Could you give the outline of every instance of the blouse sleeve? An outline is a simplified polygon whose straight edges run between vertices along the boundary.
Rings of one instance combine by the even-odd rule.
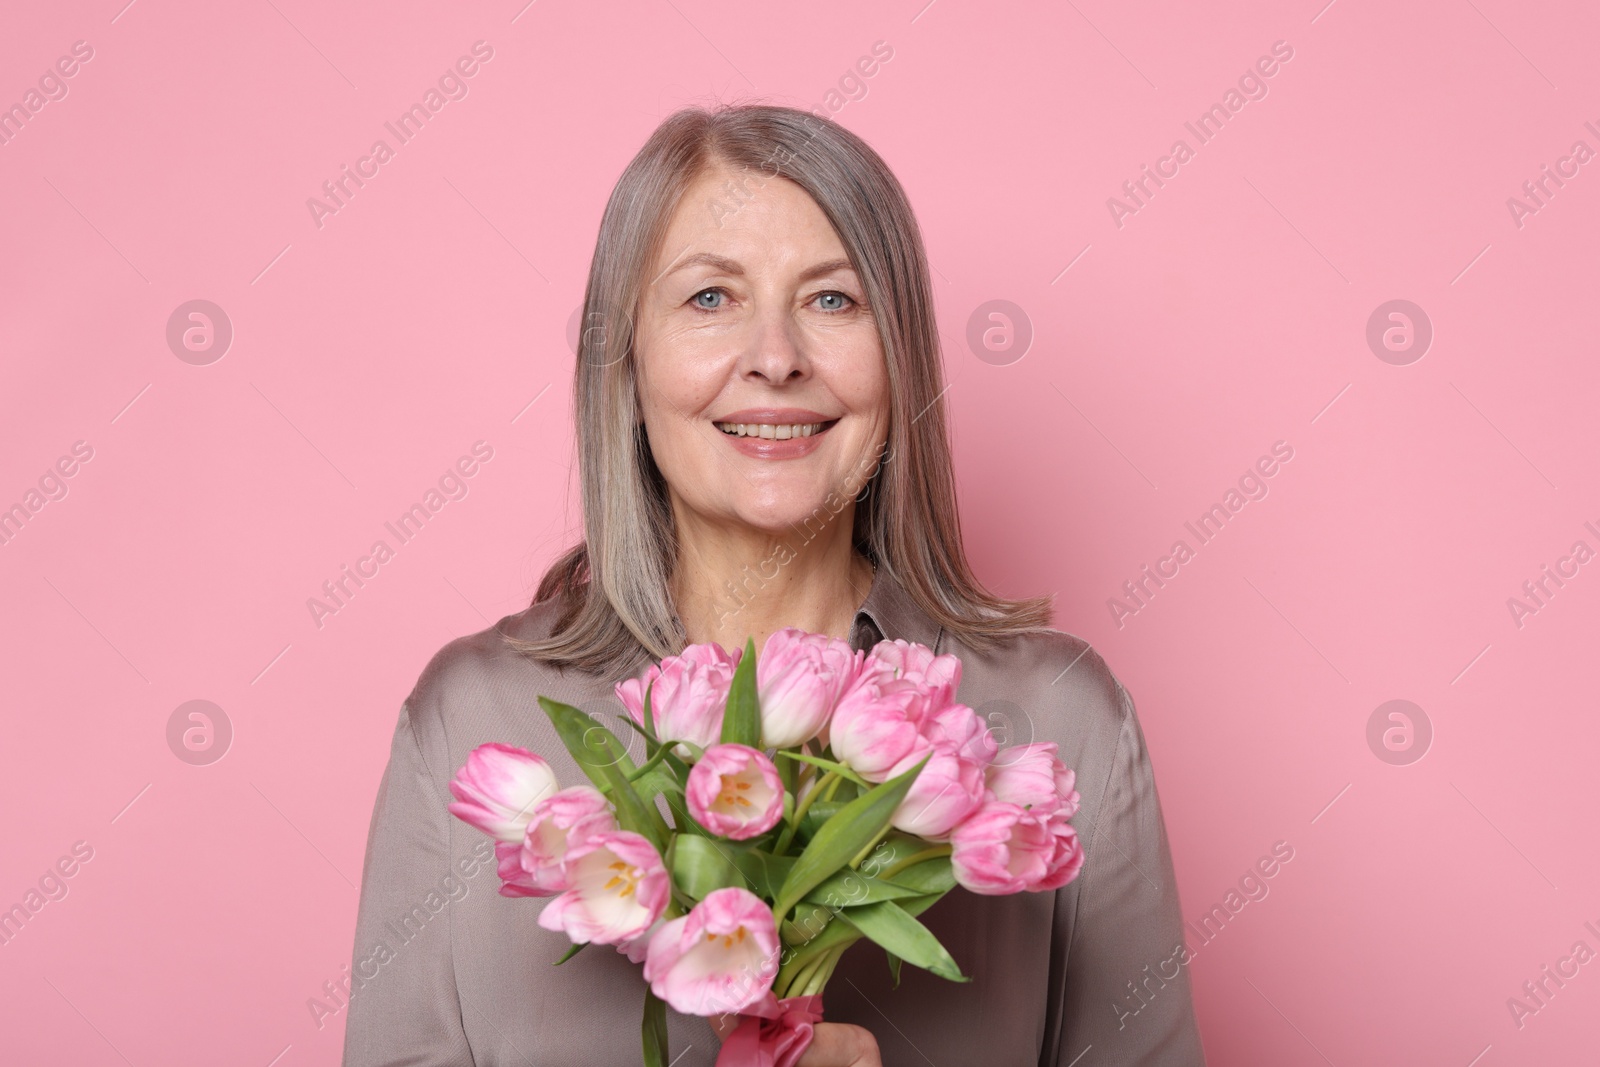
[[[1096,789],[1101,793],[1094,825],[1074,819],[1085,848],[1085,862],[1074,894],[1069,886],[1057,891],[1056,934],[1067,943],[1059,1043],[1044,1067],[1068,1067],[1073,1064],[1113,1063],[1127,1067],[1203,1067],[1205,1060],[1193,1008],[1179,896],[1151,763],[1130,693],[1115,682],[1120,719],[1115,753],[1105,782],[1078,782],[1079,790]],[[1078,1060],[1092,1046],[1092,1056]]]
[[[369,828],[359,901],[342,1067],[472,1067],[474,1060],[464,1032],[452,958],[449,910],[437,914],[441,893],[454,886],[445,800],[429,771],[411,700],[402,706]]]

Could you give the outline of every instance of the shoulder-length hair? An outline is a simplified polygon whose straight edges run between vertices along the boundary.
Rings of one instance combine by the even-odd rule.
[[[1049,628],[1050,597],[1008,600],[990,594],[974,577],[963,550],[943,398],[942,359],[926,256],[917,222],[903,189],[881,157],[862,139],[830,119],[788,107],[748,104],[679,110],[659,126],[620,176],[602,217],[587,284],[573,387],[585,539],[550,565],[532,602],[558,601],[556,618],[548,637],[507,640],[519,650],[547,662],[601,672],[636,662],[642,647],[653,659],[681,653],[687,642],[669,587],[678,547],[664,478],[652,458],[641,422],[632,329],[638,302],[669,221],[686,188],[704,171],[722,162],[739,172],[747,190],[780,177],[804,188],[830,220],[865,288],[880,334],[891,394],[887,452],[858,496],[853,528],[854,546],[878,568],[886,568],[920,609],[965,645],[984,652],[1009,635]],[[736,210],[733,198],[709,210]]]

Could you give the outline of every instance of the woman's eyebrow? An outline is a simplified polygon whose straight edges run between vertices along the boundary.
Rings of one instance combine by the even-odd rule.
[[[694,266],[705,265],[714,268],[717,272],[733,276],[741,276],[745,273],[742,267],[737,261],[709,252],[700,252],[681,260],[662,275],[662,278]]]
[[[806,281],[839,271],[854,271],[853,265],[849,259],[841,258],[823,262],[812,267],[801,274],[800,281]]]
[[[745,272],[742,266],[737,261],[709,252],[700,252],[683,259],[661,276],[661,278],[693,266],[705,265],[714,268],[717,272],[733,276],[743,276]],[[799,280],[803,282],[841,270],[853,270],[853,264],[847,258],[839,258],[816,264],[802,273]]]

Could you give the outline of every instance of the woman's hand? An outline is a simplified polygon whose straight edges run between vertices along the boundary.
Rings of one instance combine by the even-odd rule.
[[[815,1025],[811,1044],[798,1062],[796,1067],[883,1067],[876,1039],[868,1029],[851,1024],[822,1022]],[[738,1026],[738,1015],[712,1016],[710,1021],[719,1038],[724,1040]]]
[[[872,1033],[863,1027],[851,1024],[822,1022],[815,1025],[813,1040],[798,1062],[796,1067],[882,1067],[879,1049]]]

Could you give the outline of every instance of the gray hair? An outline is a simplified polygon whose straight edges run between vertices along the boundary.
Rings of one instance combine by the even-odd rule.
[[[942,359],[927,261],[918,225],[904,190],[880,156],[858,136],[828,118],[788,107],[747,104],[679,110],[661,124],[620,175],[601,220],[586,291],[573,387],[585,538],[550,565],[532,602],[559,601],[553,631],[541,640],[506,639],[513,647],[540,660],[590,671],[615,671],[645,652],[657,659],[680,653],[688,642],[669,589],[678,546],[665,483],[637,417],[640,410],[632,331],[635,311],[666,227],[689,184],[720,162],[765,181],[781,176],[806,191],[830,220],[865,288],[880,334],[891,394],[887,457],[862,477],[852,534],[856,549],[895,579],[922,610],[964,644],[984,652],[1008,636],[1050,626],[1050,596],[1008,601],[989,593],[976,580],[963,553],[942,386]],[[824,524],[845,507],[855,486],[831,495]]]

